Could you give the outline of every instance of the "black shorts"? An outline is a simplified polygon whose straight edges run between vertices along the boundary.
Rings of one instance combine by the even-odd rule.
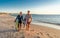
[[[18,23],[22,24],[22,21],[18,21]]]
[[[30,24],[32,22],[27,22],[27,24]]]
[[[22,21],[18,21],[18,26],[18,27],[22,25],[19,25],[20,24],[22,24]]]

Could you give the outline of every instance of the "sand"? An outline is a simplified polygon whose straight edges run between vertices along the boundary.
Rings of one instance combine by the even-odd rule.
[[[15,18],[9,15],[0,15],[0,38],[60,38],[60,30],[55,29],[43,26],[31,24],[30,26],[30,30],[28,32],[26,29],[22,27],[22,29],[18,32],[17,30],[16,32],[14,20]],[[23,25],[22,24],[22,26],[23,26]]]

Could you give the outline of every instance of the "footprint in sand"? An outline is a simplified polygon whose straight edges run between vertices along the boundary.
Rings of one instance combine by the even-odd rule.
[[[29,30],[32,31],[34,31],[34,29]]]
[[[46,35],[50,38],[54,38],[51,36],[49,36],[51,35],[47,33]]]
[[[21,38],[25,38],[25,36],[23,35],[21,36],[19,37]]]
[[[20,32],[20,34],[24,34],[24,32]]]
[[[33,38],[40,38],[40,36],[36,36]]]
[[[39,33],[36,34],[39,35]]]
[[[41,35],[44,35],[42,34],[44,33],[40,32]]]
[[[40,38],[40,35],[39,37],[40,33],[38,31],[34,37],[35,38]]]
[[[55,35],[54,36],[56,38],[60,38]]]
[[[24,33],[22,30],[20,33],[20,38],[25,38]]]
[[[22,30],[19,32],[15,32],[14,34],[14,38],[25,38],[24,33]]]
[[[14,26],[11,26],[11,28],[14,28]]]

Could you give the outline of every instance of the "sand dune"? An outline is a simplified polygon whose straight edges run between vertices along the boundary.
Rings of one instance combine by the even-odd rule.
[[[21,27],[23,28],[19,31],[21,32],[17,32],[15,29],[14,18],[15,20],[15,18],[9,15],[0,15],[0,38],[60,38],[60,30],[50,28],[41,26],[36,25],[32,24],[31,23],[30,30],[28,31],[26,31],[25,28]]]

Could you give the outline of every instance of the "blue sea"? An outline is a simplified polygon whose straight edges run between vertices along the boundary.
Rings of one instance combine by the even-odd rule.
[[[33,19],[33,23],[34,22],[40,23],[39,22],[52,24],[60,25],[60,15],[32,15]]]
[[[32,23],[33,23],[37,24],[35,23],[41,24],[39,23],[51,24],[55,25],[60,26],[60,15],[48,15],[44,14],[46,15],[42,14],[32,14],[32,20],[33,18]],[[16,14],[10,14],[15,17],[18,15]],[[22,15],[25,16],[25,14]]]

